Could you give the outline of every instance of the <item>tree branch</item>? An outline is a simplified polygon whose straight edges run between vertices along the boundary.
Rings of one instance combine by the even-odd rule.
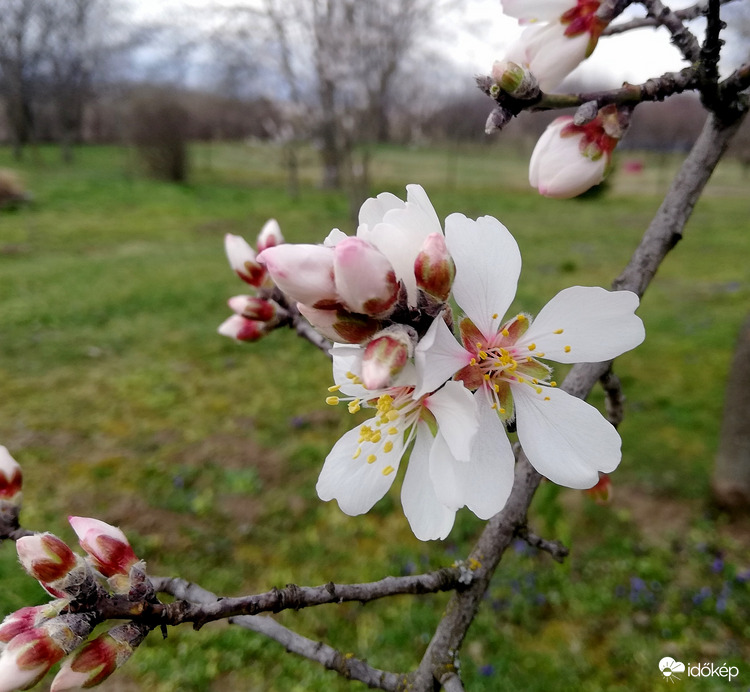
[[[406,676],[373,668],[363,661],[349,654],[344,654],[326,644],[309,639],[278,623],[270,617],[254,615],[246,615],[230,618],[230,623],[266,636],[283,645],[288,652],[294,653],[321,664],[327,669],[336,671],[345,678],[357,680],[371,687],[396,692]],[[202,604],[211,604],[220,600],[218,596],[198,585],[178,578],[152,578],[156,591],[170,594],[179,599]]]
[[[556,540],[551,541],[544,539],[530,531],[525,524],[517,532],[518,537],[522,539],[531,546],[550,554],[555,561],[562,563],[569,554],[569,549],[560,542]]]
[[[698,41],[694,34],[687,29],[682,18],[659,0],[642,0],[649,17],[653,17],[657,26],[664,26],[670,33],[672,42],[689,62],[694,63],[701,58],[701,50]]]
[[[180,600],[167,604],[134,601],[127,597],[112,596],[102,600],[96,605],[102,619],[130,618],[148,623],[174,626],[191,621],[196,630],[208,622],[244,615],[253,615],[263,612],[278,612],[288,609],[299,609],[318,605],[356,601],[364,603],[386,597],[405,594],[424,594],[465,588],[473,579],[472,569],[463,564],[419,575],[396,577],[390,576],[375,582],[355,584],[338,584],[330,583],[314,587],[308,587],[291,584],[282,589],[273,589],[265,593],[233,598],[219,598],[207,603],[200,600]],[[151,581],[161,590],[171,593],[177,588],[184,590],[188,588],[183,581],[158,578]]]
[[[602,36],[610,36],[641,28],[656,28],[662,25],[654,16],[648,16],[644,18],[639,18],[618,24],[610,25],[602,32]],[[706,0],[690,7],[674,11],[673,14],[683,22],[692,20],[704,14],[707,4]],[[720,0],[722,5],[736,0]]]
[[[614,373],[611,368],[600,378],[600,382],[604,390],[606,398],[605,405],[608,419],[616,429],[624,418],[624,408],[625,398],[619,378]]]

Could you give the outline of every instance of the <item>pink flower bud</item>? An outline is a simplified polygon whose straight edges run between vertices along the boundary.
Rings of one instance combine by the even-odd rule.
[[[426,238],[415,261],[414,268],[417,286],[429,295],[440,301],[447,301],[455,274],[455,265],[447,249],[443,233],[433,233]]]
[[[6,447],[0,445],[0,501],[4,500],[16,504],[20,504],[22,485],[22,471],[20,466],[13,458],[8,451]]]
[[[292,300],[319,309],[325,309],[337,306],[339,300],[333,277],[333,268],[334,252],[333,248],[320,245],[298,244],[283,244],[264,250],[257,258],[265,266],[277,287]]]
[[[283,244],[285,242],[278,223],[275,219],[270,219],[265,223],[258,236],[257,243],[257,248],[258,254],[268,248]]]
[[[0,624],[0,648],[21,633],[37,627],[47,620],[57,615],[59,610],[58,606],[66,602],[64,601],[53,601],[49,603],[37,606],[24,607],[8,615]]]
[[[229,307],[237,314],[250,320],[265,322],[273,320],[276,316],[280,307],[275,301],[248,295],[239,295],[231,297],[228,301]]]
[[[260,286],[263,282],[265,278],[265,270],[257,261],[255,252],[249,244],[240,236],[229,234],[225,234],[225,251],[231,267],[243,281],[256,287]]]
[[[68,517],[69,522],[77,535],[81,546],[88,554],[97,570],[106,577],[117,575],[128,575],[132,566],[139,561],[123,532],[119,529],[97,519],[81,517]]]
[[[244,341],[253,342],[258,340],[264,336],[267,332],[265,323],[259,321],[248,319],[240,315],[232,315],[223,322],[217,330],[219,334],[232,338],[238,341]]]
[[[49,669],[66,655],[66,651],[61,647],[44,627],[38,627],[24,631],[12,639],[0,655],[0,692],[11,692],[29,689],[42,679]]]
[[[334,273],[335,285],[339,296],[348,309],[353,312],[373,316],[385,314],[394,304],[399,294],[399,286],[392,265],[380,251],[368,242],[356,237],[350,237],[337,243],[334,250]]]
[[[365,388],[373,390],[385,388],[390,386],[394,377],[403,369],[413,352],[413,342],[405,327],[395,325],[386,329],[368,343],[364,351],[362,365],[362,380]]]
[[[65,542],[50,533],[44,533],[21,537],[16,542],[16,548],[21,564],[28,573],[43,584],[53,584],[64,578],[77,564],[77,557]]]
[[[342,309],[336,310],[320,310],[298,303],[297,306],[300,312],[320,334],[334,342],[359,344],[369,339],[380,329],[381,325],[379,321],[364,315],[352,313]]]
[[[135,623],[128,623],[116,627],[88,642],[64,663],[52,683],[50,692],[65,692],[82,688],[89,688],[100,684],[128,660],[135,649],[146,636],[148,629]]]
[[[607,134],[604,123],[611,130],[609,119],[600,116],[585,125],[574,125],[572,116],[564,116],[556,119],[545,131],[537,143],[530,159],[529,176],[530,184],[538,189],[542,195],[555,198],[569,198],[579,195],[603,180],[609,167],[612,152],[619,139]]]

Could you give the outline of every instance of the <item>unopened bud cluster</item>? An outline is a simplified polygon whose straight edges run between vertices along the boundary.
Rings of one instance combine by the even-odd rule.
[[[236,274],[254,289],[254,293],[235,296],[229,299],[228,303],[234,314],[222,323],[218,329],[219,333],[239,341],[255,341],[263,337],[280,322],[285,312],[273,298],[274,286],[265,267],[257,260],[257,255],[264,250],[284,243],[279,224],[272,218],[263,227],[256,241],[257,253],[244,238],[231,234],[225,235],[225,251],[231,267]]]
[[[125,662],[150,630],[147,626],[136,623],[127,623],[116,626],[91,641],[85,641],[99,621],[99,616],[92,611],[67,612],[74,603],[87,603],[107,594],[100,581],[106,580],[107,587],[115,593],[127,594],[142,574],[143,563],[138,559],[122,531],[99,520],[82,517],[70,517],[69,521],[86,553],[85,557],[76,555],[64,541],[49,533],[33,534],[18,539],[16,545],[21,566],[57,599],[41,606],[22,608],[7,616],[0,625],[0,692],[29,689],[42,679],[53,665],[67,657],[52,683],[51,692],[63,692],[99,684]]]
[[[417,341],[435,317],[446,307],[455,274],[455,265],[447,250],[438,218],[427,217],[426,206],[411,198],[405,203],[389,194],[365,202],[356,236],[348,236],[337,229],[331,232],[323,244],[286,244],[268,248],[258,255],[257,261],[265,267],[274,283],[319,333],[334,342],[364,347],[363,380],[365,387],[375,389],[387,386],[412,356]],[[402,226],[422,216],[425,233],[405,233]],[[424,194],[413,185],[412,195]]]

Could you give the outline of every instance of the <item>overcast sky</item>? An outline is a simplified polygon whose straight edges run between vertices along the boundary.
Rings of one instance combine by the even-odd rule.
[[[442,17],[434,40],[433,51],[448,51],[453,61],[464,70],[472,74],[488,74],[494,60],[501,58],[505,49],[522,31],[516,20],[502,15],[500,0],[465,0],[454,4],[464,7],[461,11],[455,10]],[[624,81],[639,83],[668,71],[677,71],[686,66],[677,49],[670,44],[668,33],[663,29],[642,29],[625,34],[601,39],[594,54],[578,68],[574,75],[588,76],[597,81],[600,86],[618,86]],[[192,8],[221,4],[228,5],[236,4],[236,0],[162,0],[158,3],[151,0],[132,0],[140,16],[156,18],[172,12],[183,13]],[[674,0],[669,3],[673,10],[691,6],[695,0]],[[624,17],[646,16],[643,7],[630,7]],[[696,22],[690,25],[696,31],[702,31],[702,23]]]

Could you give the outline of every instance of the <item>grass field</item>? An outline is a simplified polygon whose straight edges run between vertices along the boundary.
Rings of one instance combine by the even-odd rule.
[[[353,232],[346,197],[317,189],[315,153],[303,151],[299,197],[286,194],[280,152],[264,145],[196,146],[191,184],[179,186],[141,178],[130,151],[117,148],[82,148],[74,167],[61,166],[56,150],[40,148],[18,167],[0,150],[0,167],[15,167],[35,194],[32,206],[0,214],[0,440],[25,468],[23,525],[74,540],[66,516],[88,514],[121,526],[153,574],[181,576],[225,596],[264,591],[274,586],[367,580],[444,566],[465,555],[483,524],[463,510],[448,541],[425,544],[414,539],[401,512],[396,488],[366,517],[351,518],[317,499],[314,486],[323,459],[339,435],[354,425],[346,412],[324,406],[331,369],[323,357],[291,334],[277,332],[255,345],[238,345],[215,334],[230,296],[245,290],[226,265],[222,238],[227,231],[253,238],[267,217],[277,218],[288,241],[318,242],[335,226]],[[617,360],[628,403],[622,433],[624,453],[610,506],[600,507],[578,492],[542,485],[531,510],[535,531],[567,542],[573,553],[563,566],[518,544],[497,572],[461,657],[467,690],[608,690],[651,691],[667,685],[656,668],[660,657],[739,666],[739,679],[683,679],[691,691],[750,688],[750,531],[712,511],[707,499],[731,351],[750,300],[749,198],[738,167],[723,163],[695,211],[685,237],[660,270],[639,311],[648,332],[643,346]],[[514,149],[493,148],[380,149],[373,153],[372,193],[389,190],[403,197],[405,183],[423,183],[441,218],[454,211],[499,217],[517,237],[524,261],[516,307],[534,313],[560,289],[574,284],[607,286],[621,270],[654,212],[679,159],[629,153],[646,163],[641,177],[616,173],[604,193],[574,202],[547,201],[527,190],[524,159]],[[361,688],[290,655],[274,642],[223,624],[201,630],[175,629],[164,642],[155,634],[102,690],[171,692],[212,690],[335,691]],[[443,595],[285,613],[278,620],[386,669],[409,670],[417,664],[448,597]],[[13,545],[0,545],[0,615],[44,598],[41,591],[17,566]]]

